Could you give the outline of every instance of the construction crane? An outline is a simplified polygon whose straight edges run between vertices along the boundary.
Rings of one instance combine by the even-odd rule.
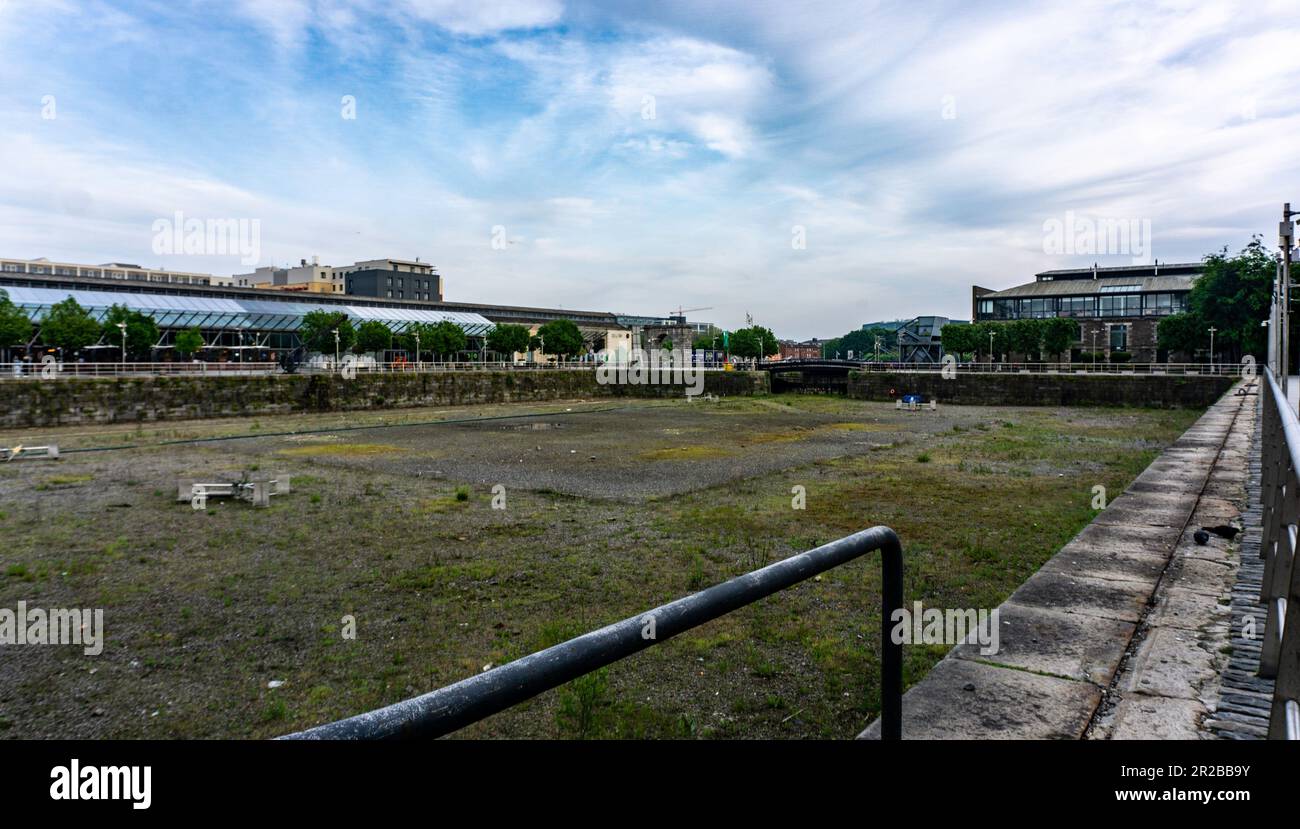
[[[702,307],[687,309],[685,309],[679,306],[675,313],[670,308],[669,319],[685,321],[685,314],[693,311],[712,310],[712,307]]]

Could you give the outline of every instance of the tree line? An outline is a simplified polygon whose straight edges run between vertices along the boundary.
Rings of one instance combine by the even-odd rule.
[[[1030,318],[1004,322],[985,322],[965,324],[945,324],[939,334],[945,353],[961,358],[969,356],[977,361],[980,355],[1018,354],[1035,361],[1045,355],[1058,362],[1079,338],[1080,326],[1076,320],[1064,316],[1041,319]]]
[[[160,330],[151,316],[119,304],[111,305],[102,321],[96,319],[73,298],[69,298],[53,305],[40,324],[42,341],[45,345],[73,352],[94,344],[104,337],[110,345],[121,347],[123,343],[121,325],[125,325],[125,351],[128,356],[149,356],[160,338]],[[4,292],[0,290],[0,348],[9,348],[26,344],[32,337],[34,327],[30,319]],[[186,338],[183,344],[178,334],[177,350],[192,344],[192,338]],[[191,352],[203,346],[200,337]]]

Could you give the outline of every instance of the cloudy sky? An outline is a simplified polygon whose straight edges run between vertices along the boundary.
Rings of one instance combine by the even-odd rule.
[[[567,307],[658,315],[678,306],[711,308],[689,315],[734,327],[749,315],[786,337],[836,336],[867,321],[930,314],[969,317],[971,284],[1008,288],[1044,269],[1086,264],[1129,265],[1143,245],[1160,261],[1192,261],[1225,245],[1236,251],[1256,232],[1274,243],[1281,201],[1300,201],[1300,15],[1292,1],[1040,2],[582,2],[578,0],[251,0],[215,3],[0,1],[0,255],[95,263],[120,261],[223,274],[245,271],[237,256],[155,254],[153,222],[173,216],[259,221],[261,264],[418,256],[440,267],[448,300]],[[1124,249],[1068,254],[1053,249],[1045,228],[1070,216],[1079,224],[1115,219],[1150,226]]]

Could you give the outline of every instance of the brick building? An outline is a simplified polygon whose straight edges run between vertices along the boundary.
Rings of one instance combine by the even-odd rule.
[[[1187,294],[1205,267],[1199,263],[1169,264],[1157,263],[1153,265],[1052,270],[1037,274],[1034,282],[996,291],[976,286],[972,288],[972,318],[976,321],[1004,321],[1028,318],[1072,317],[1079,321],[1081,334],[1071,351],[1072,359],[1080,359],[1081,353],[1095,350],[1105,354],[1107,359],[1115,352],[1129,354],[1134,362],[1167,362],[1171,356],[1158,342],[1157,327],[1160,318],[1185,311]],[[1193,355],[1175,355],[1174,359],[1187,359]]]
[[[801,342],[797,342],[790,340],[783,340],[778,342],[779,348],[778,359],[816,359],[821,357],[823,340],[813,339]]]

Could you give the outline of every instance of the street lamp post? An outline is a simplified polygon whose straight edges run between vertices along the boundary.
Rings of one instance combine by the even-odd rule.
[[[335,343],[335,363],[334,365],[336,370],[338,369],[339,357],[340,333],[338,328],[334,328],[332,331]]]
[[[1092,346],[1091,353],[1093,370],[1095,370],[1096,358],[1097,351],[1096,348],[1096,337],[1098,332],[1095,328],[1091,333],[1091,338]]]
[[[990,366],[993,362],[993,351],[994,331],[990,330],[989,333],[989,344]]]
[[[1214,336],[1217,330],[1215,327],[1210,327],[1208,331],[1210,335],[1210,364],[1211,372],[1213,375],[1215,368],[1214,339]]]
[[[125,369],[126,359],[127,331],[127,325],[123,321],[115,324],[121,330],[122,343],[121,350],[123,370]]]
[[[418,371],[420,367],[420,337],[418,330],[414,333],[414,337],[416,345],[416,365]]]

